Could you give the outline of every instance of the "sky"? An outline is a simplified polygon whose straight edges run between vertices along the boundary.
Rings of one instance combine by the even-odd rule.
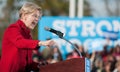
[[[108,13],[109,15],[109,11],[107,11],[105,2],[103,1],[105,0],[87,0],[87,2],[89,2],[91,10],[91,14],[95,17],[104,17],[109,16]],[[112,11],[114,13],[116,9],[116,0],[108,0],[108,5],[110,9],[110,11]]]

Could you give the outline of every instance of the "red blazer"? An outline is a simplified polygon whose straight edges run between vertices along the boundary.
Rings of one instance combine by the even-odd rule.
[[[15,23],[10,25],[6,30],[3,37],[2,46],[2,52],[0,66],[0,72],[25,72],[25,68],[28,67],[30,69],[31,67],[30,66],[32,63],[32,50],[37,48],[37,45],[39,41],[37,40],[32,40],[32,38],[30,34],[30,30],[27,29],[24,23],[20,20],[19,20]]]

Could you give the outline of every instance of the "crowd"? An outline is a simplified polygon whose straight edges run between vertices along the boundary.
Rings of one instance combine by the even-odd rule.
[[[84,47],[80,45],[76,44],[74,44],[78,49],[81,53],[83,57],[86,57],[90,59],[91,63],[91,72],[120,72],[120,45],[116,45],[115,47],[108,48],[110,47],[107,45],[104,46],[104,50],[103,51],[95,52],[94,52],[90,54],[88,52],[84,51]],[[61,52],[60,51],[58,46],[56,44],[55,46],[51,46],[51,48],[48,47],[44,48],[44,50],[38,55],[39,54],[35,55],[34,53],[33,57],[33,61],[37,63],[39,63],[43,61],[45,62],[43,63],[44,65],[47,64],[54,63],[58,62],[63,61]],[[66,56],[66,60],[69,59],[74,58],[78,58],[80,57],[77,51],[75,50],[73,50],[73,51],[67,54]],[[0,57],[1,59],[1,55]]]
[[[94,52],[90,54],[89,53],[84,51],[84,47],[80,45],[75,44],[76,48],[77,47],[81,53],[83,57],[86,57],[90,59],[91,63],[91,72],[120,72],[120,46],[118,45],[116,45],[116,46],[109,49],[108,50],[109,46],[107,45],[104,46],[104,50],[103,51],[95,52]],[[61,61],[63,61],[62,56],[61,54],[58,46],[54,46],[51,48],[46,47],[41,53],[43,59],[44,59],[49,63],[55,63]],[[66,56],[66,60],[69,59],[74,58],[78,58],[80,57],[77,51],[75,50],[71,51],[73,52],[67,54]]]

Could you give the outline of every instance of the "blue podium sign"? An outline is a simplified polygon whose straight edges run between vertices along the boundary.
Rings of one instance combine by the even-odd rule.
[[[87,58],[85,58],[85,72],[91,72],[91,63],[89,59]]]

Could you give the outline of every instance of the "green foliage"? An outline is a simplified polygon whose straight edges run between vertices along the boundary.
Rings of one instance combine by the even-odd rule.
[[[69,5],[68,1],[65,2],[64,0],[46,0],[42,1],[34,0],[34,2],[41,6],[43,8],[43,12],[48,11],[49,13],[49,15],[54,16],[64,15],[68,15]],[[45,12],[44,15],[46,15]]]

